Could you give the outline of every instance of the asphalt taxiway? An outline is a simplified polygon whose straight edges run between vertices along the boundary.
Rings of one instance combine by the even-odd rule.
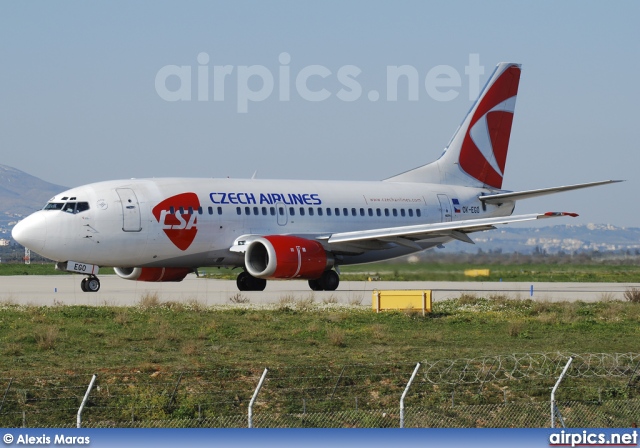
[[[435,301],[456,298],[465,293],[488,297],[493,294],[501,294],[513,299],[532,299],[538,301],[580,301],[591,302],[603,300],[624,300],[624,291],[640,285],[623,283],[535,283],[513,282],[432,282],[342,281],[337,291],[329,292],[315,292],[310,290],[306,281],[270,281],[263,292],[238,292],[234,280],[215,280],[188,276],[184,281],[175,283],[152,283],[129,281],[113,275],[101,276],[101,290],[94,293],[84,293],[80,287],[81,276],[73,275],[30,276],[0,276],[0,303],[10,303],[43,306],[67,305],[118,306],[133,306],[139,304],[144,297],[155,294],[161,302],[171,301],[187,303],[195,301],[204,306],[229,305],[240,302],[258,305],[277,304],[284,300],[294,300],[313,299],[316,303],[331,302],[347,305],[358,305],[371,306],[372,291],[394,289],[431,289]]]

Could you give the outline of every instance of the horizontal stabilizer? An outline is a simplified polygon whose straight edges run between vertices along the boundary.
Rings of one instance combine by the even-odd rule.
[[[614,183],[623,182],[623,180],[607,180],[602,181],[580,184],[540,189],[515,192],[500,193],[481,196],[478,198],[485,203],[492,204],[500,204],[505,202],[514,201],[552,194],[567,191],[603,185]]]

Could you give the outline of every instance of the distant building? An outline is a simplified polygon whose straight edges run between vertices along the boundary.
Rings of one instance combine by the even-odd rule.
[[[10,240],[6,239],[0,239],[0,246],[9,246],[10,242]]]

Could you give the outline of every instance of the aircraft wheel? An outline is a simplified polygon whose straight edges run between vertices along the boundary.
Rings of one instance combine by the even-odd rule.
[[[251,277],[248,273],[244,272],[241,272],[237,277],[236,281],[238,290],[242,291],[246,291],[250,290],[249,287],[249,277]]]
[[[243,272],[238,275],[237,280],[237,286],[240,291],[262,291],[266,288],[267,281],[264,279],[255,278],[246,272]]]
[[[261,279],[253,277],[252,278],[252,290],[255,291],[262,291],[266,288],[267,280],[265,279]]]
[[[324,272],[318,281],[323,290],[328,291],[332,291],[336,290],[339,284],[339,275],[334,270],[330,270]]]
[[[87,279],[86,277],[82,279],[81,284],[81,290],[84,292],[89,292],[86,285],[87,283],[88,277]]]
[[[319,291],[323,290],[322,286],[320,284],[319,279],[314,279],[316,280],[309,280],[308,283],[311,290],[315,291]]]
[[[87,292],[95,292],[99,291],[100,287],[100,282],[98,278],[96,277],[91,277],[86,279],[85,287]]]

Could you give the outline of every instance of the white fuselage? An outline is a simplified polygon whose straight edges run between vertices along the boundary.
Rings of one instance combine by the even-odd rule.
[[[101,266],[143,267],[244,266],[243,254],[230,250],[238,240],[247,235],[292,235],[315,238],[334,233],[504,216],[508,216],[513,212],[514,202],[507,202],[500,205],[482,204],[478,197],[488,191],[480,188],[421,183],[337,181],[300,181],[166,178],[100,182],[68,190],[51,199],[50,204],[75,202],[89,204],[87,209],[73,213],[56,208],[42,210],[25,219],[22,226],[31,229],[29,234],[21,236],[31,249],[55,261],[74,260]],[[337,264],[352,264],[387,259],[413,252],[419,249],[391,243],[384,247],[334,249]],[[450,241],[451,236],[416,242],[423,250]]]

